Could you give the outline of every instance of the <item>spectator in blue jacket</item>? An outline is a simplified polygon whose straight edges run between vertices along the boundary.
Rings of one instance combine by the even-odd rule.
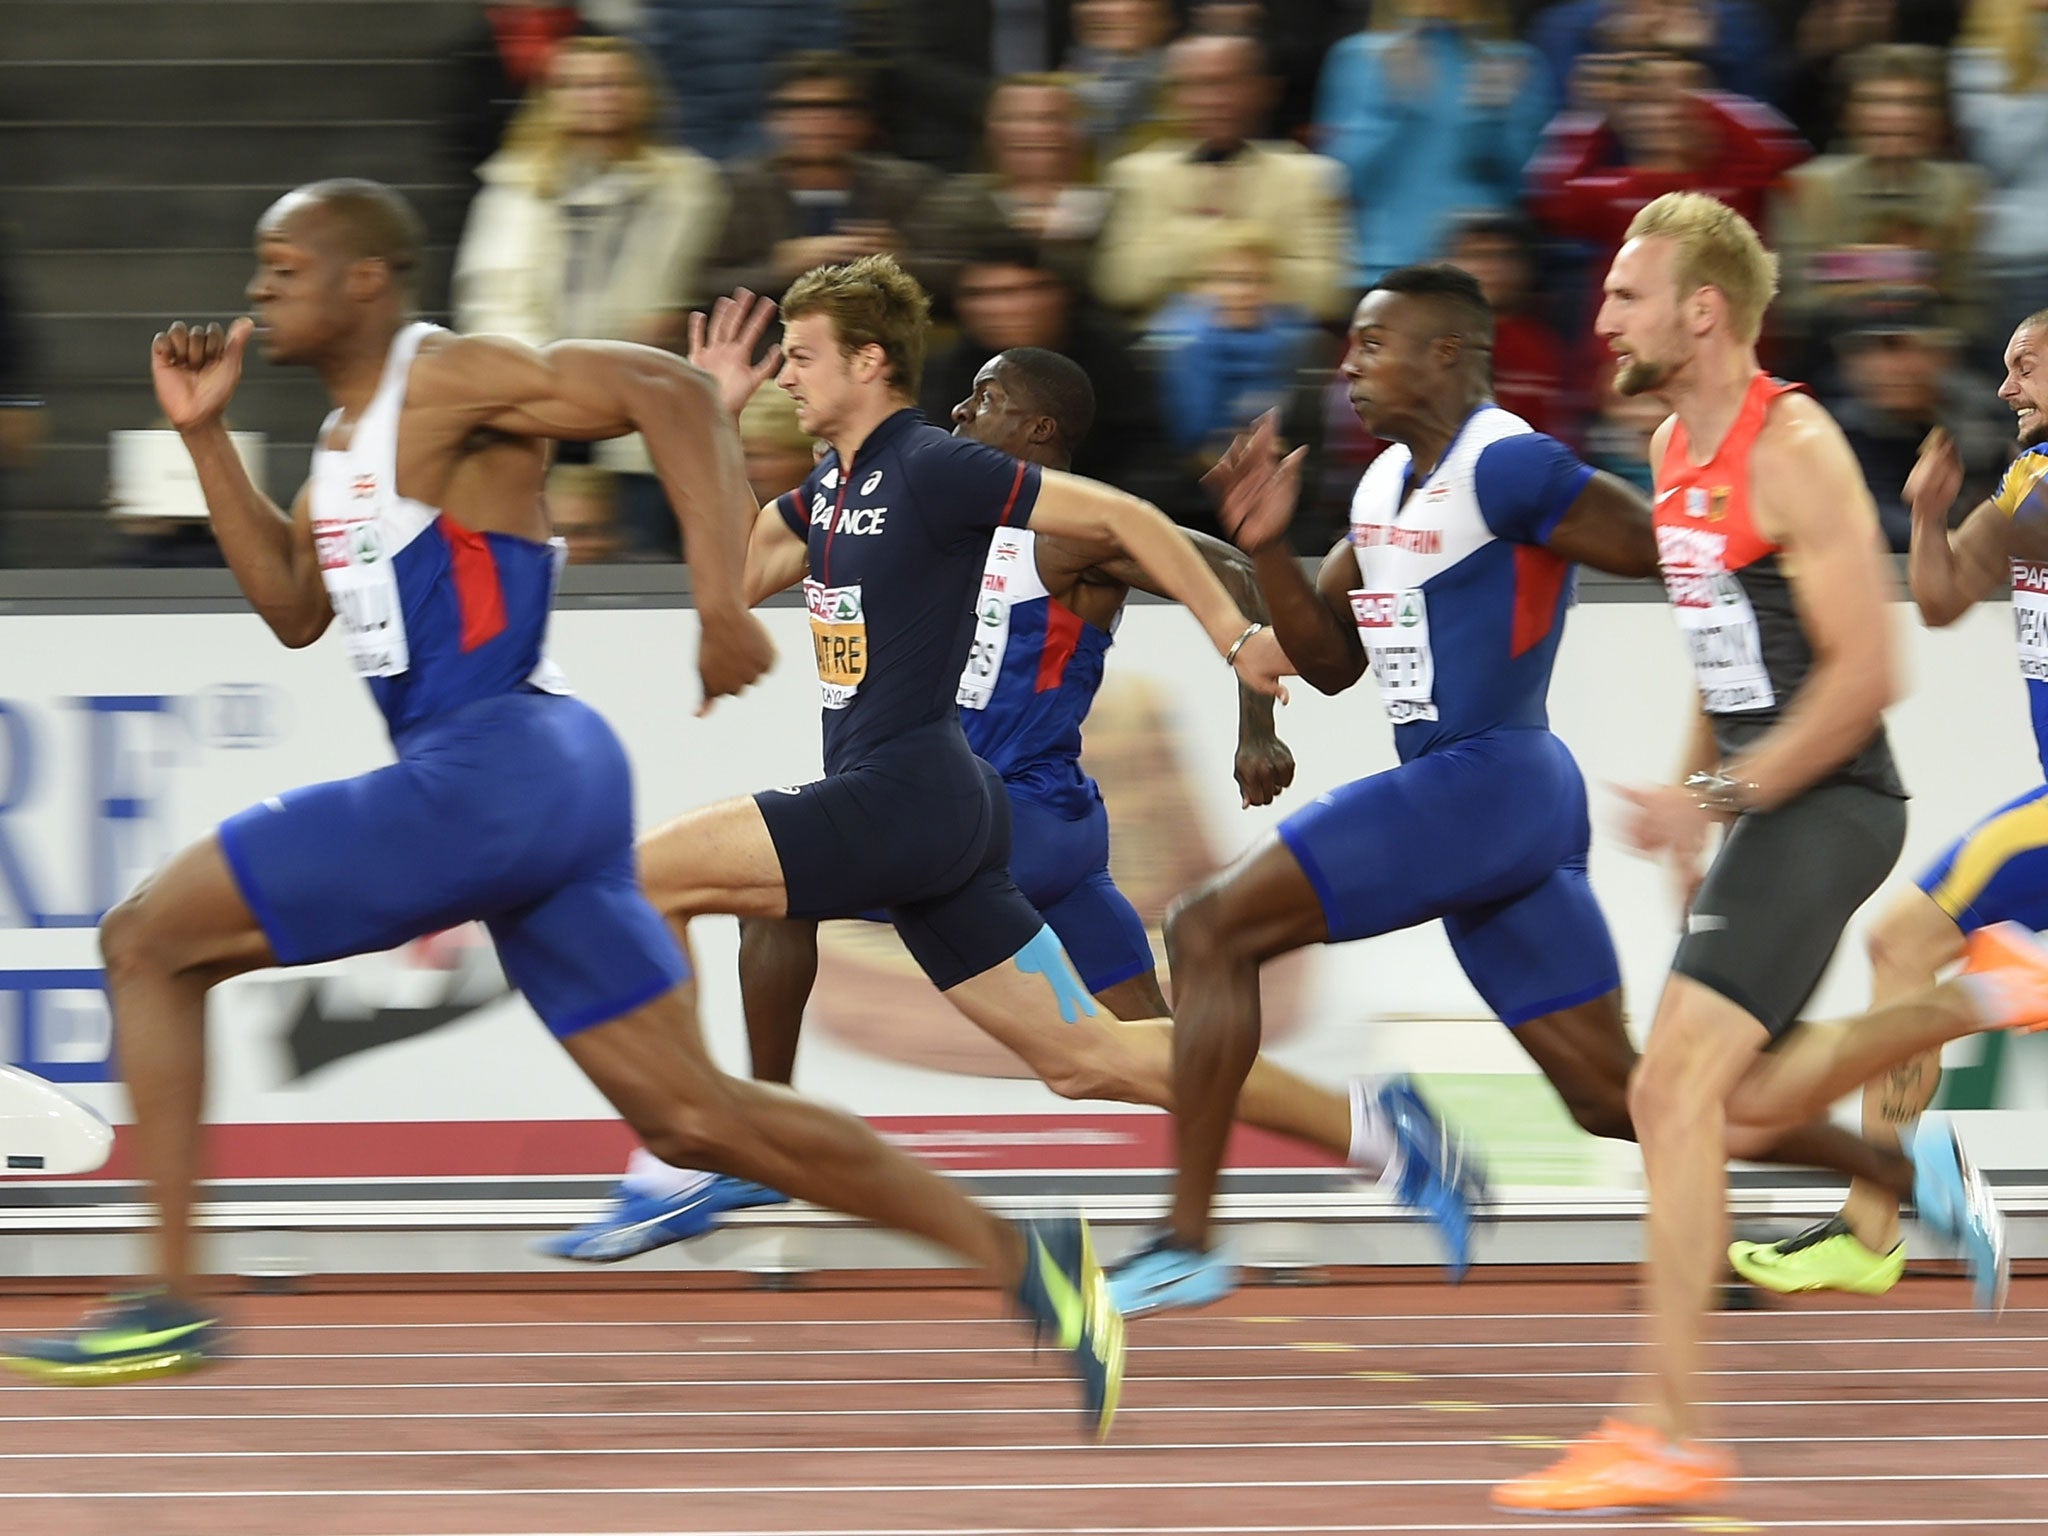
[[[1217,230],[1198,286],[1170,300],[1154,318],[1145,338],[1160,385],[1162,412],[1176,452],[1199,457],[1204,470],[1228,444],[1233,434],[1266,410],[1280,407],[1289,396],[1316,332],[1312,318],[1302,309],[1276,301],[1273,267],[1275,252],[1269,237],[1255,225],[1231,223]]]
[[[1467,211],[1512,209],[1520,195],[1525,167],[1557,102],[1536,52],[1520,42],[1485,36],[1478,0],[1393,0],[1400,25],[1389,31],[1356,33],[1334,45],[1323,68],[1317,111],[1320,151],[1344,165],[1356,224],[1354,284],[1362,287],[1383,271],[1439,256],[1452,218]]]
[[[680,116],[673,139],[714,161],[728,162],[763,153],[770,147],[764,121],[777,63],[796,52],[839,51],[846,40],[840,6],[811,0],[642,0],[642,40],[658,64]]]

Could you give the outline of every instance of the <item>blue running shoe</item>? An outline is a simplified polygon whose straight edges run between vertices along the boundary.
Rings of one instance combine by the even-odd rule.
[[[766,1186],[718,1174],[689,1191],[675,1196],[652,1196],[622,1184],[615,1189],[609,1206],[598,1220],[569,1233],[538,1239],[533,1246],[537,1253],[578,1262],[612,1263],[698,1236],[718,1226],[720,1215],[732,1210],[785,1203],[789,1197]]]
[[[1922,1222],[1961,1252],[1971,1275],[1976,1304],[1981,1312],[1995,1315],[2003,1308],[2009,1283],[2009,1261],[2004,1220],[1988,1185],[1964,1153],[1951,1121],[1941,1116],[1923,1116],[1912,1142],[1915,1208]]]
[[[74,1385],[120,1384],[198,1369],[226,1355],[225,1332],[216,1316],[156,1292],[118,1297],[76,1331],[54,1337],[10,1340],[0,1344],[0,1364],[20,1374],[55,1383]]]
[[[1460,1282],[1469,1268],[1475,1209],[1483,1204],[1488,1193],[1484,1173],[1476,1159],[1467,1152],[1464,1139],[1438,1116],[1408,1077],[1402,1074],[1385,1081],[1376,1094],[1377,1105],[1392,1127],[1398,1152],[1395,1187],[1398,1199],[1437,1228],[1446,1247],[1448,1276],[1453,1284]]]
[[[1084,1422],[1097,1440],[1106,1440],[1119,1402],[1125,1359],[1124,1323],[1112,1300],[1106,1277],[1096,1262],[1087,1225],[1076,1217],[1020,1222],[1026,1247],[1025,1266],[1016,1296],[1033,1325],[1035,1339],[1049,1335],[1071,1358],[1083,1392]]]
[[[1160,1232],[1107,1270],[1112,1301],[1126,1319],[1164,1310],[1200,1308],[1226,1297],[1236,1289],[1235,1267],[1220,1248],[1204,1251],[1184,1245],[1170,1232]]]

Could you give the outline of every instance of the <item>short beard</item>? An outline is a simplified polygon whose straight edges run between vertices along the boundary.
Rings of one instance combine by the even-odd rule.
[[[1673,365],[1667,362],[1650,361],[1635,357],[1616,371],[1612,386],[1615,393],[1624,397],[1634,397],[1654,392],[1667,380],[1673,370]]]
[[[2043,411],[2037,408],[2035,425],[2021,432],[2018,438],[2018,445],[2024,449],[2036,446],[2048,440],[2048,411]]]

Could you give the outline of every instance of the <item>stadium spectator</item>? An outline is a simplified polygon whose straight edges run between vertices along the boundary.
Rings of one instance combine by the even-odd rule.
[[[1942,158],[1947,132],[1944,96],[1945,59],[1937,49],[1878,43],[1845,61],[1851,84],[1845,119],[1847,150],[1811,161],[1790,172],[1771,225],[1782,260],[1780,324],[1811,339],[1803,377],[1811,377],[1839,327],[1842,305],[1871,287],[1925,287],[1941,295],[1948,330],[1974,335],[1976,299],[1971,266],[1985,179],[1976,166]]]
[[[1965,485],[1954,510],[1961,516],[1991,494],[2007,464],[2013,431],[2011,416],[1985,388],[1982,379],[1957,370],[1960,337],[1945,321],[1943,308],[1932,289],[1874,289],[1847,308],[1848,322],[1840,337],[1842,389],[1828,403],[1861,464],[1891,549],[1904,552],[1910,545],[1911,517],[1901,492],[1931,428],[1944,427],[1955,440],[1964,465]]]
[[[1285,405],[1317,334],[1311,318],[1298,307],[1275,300],[1274,249],[1269,237],[1256,226],[1226,224],[1213,232],[1207,261],[1197,286],[1171,300],[1157,314],[1144,335],[1151,370],[1159,383],[1163,416],[1176,453],[1192,458],[1191,472],[1198,477],[1214,463],[1236,434],[1263,412]]]
[[[1394,29],[1359,32],[1332,47],[1323,70],[1316,117],[1319,148],[1344,166],[1354,225],[1352,284],[1360,288],[1382,271],[1430,259],[1441,252],[1451,218],[1466,210],[1512,210],[1519,198],[1527,163],[1557,103],[1538,54],[1522,43],[1489,34],[1483,0],[1393,0]]]
[[[1167,41],[1174,31],[1174,17],[1165,0],[1073,0],[1074,41],[1060,68],[1073,78],[1085,111],[1085,132],[1099,164],[1140,146],[1158,115]]]
[[[1761,10],[1747,0],[1564,0],[1539,13],[1529,28],[1528,39],[1546,60],[1557,100],[1573,96],[1577,70],[1585,57],[1653,51],[1677,52],[1700,60],[1716,87],[1751,99],[1769,100],[1773,83],[1771,63],[1775,40]]]
[[[579,37],[562,45],[546,88],[515,119],[505,148],[483,167],[484,188],[472,204],[455,263],[452,298],[458,329],[508,335],[534,345],[568,337],[604,337],[677,348],[683,339],[685,314],[701,297],[710,234],[722,215],[726,194],[714,165],[691,151],[654,143],[660,117],[660,87],[644,51],[621,38]],[[623,476],[618,491],[625,541],[634,552],[678,553],[678,527],[636,436],[597,445],[595,462]]]
[[[2033,0],[1974,0],[1966,15],[1961,44],[1950,60],[1955,110],[1970,157],[1985,169],[1989,183],[1978,247],[1991,336],[2001,344],[2023,318],[2048,305],[2048,68],[2044,68],[2043,8]]]
[[[673,139],[722,165],[761,155],[770,147],[763,116],[780,62],[800,50],[839,50],[845,42],[840,5],[809,0],[643,0],[642,38],[658,65],[676,109]]]
[[[543,86],[558,46],[566,39],[591,30],[576,4],[542,0],[510,0],[479,5],[470,29],[449,49],[450,98],[442,126],[449,153],[461,176],[472,177],[499,148],[508,125],[528,93]]]
[[[1444,259],[1477,278],[1494,313],[1493,394],[1498,404],[1526,420],[1539,431],[1568,440],[1576,437],[1576,424],[1568,420],[1564,394],[1567,349],[1556,332],[1534,306],[1536,259],[1533,228],[1517,214],[1477,213],[1464,216],[1453,227]]]
[[[1179,516],[1193,490],[1174,475],[1152,383],[1139,368],[1131,333],[1074,290],[1028,240],[1011,236],[993,239],[962,265],[956,291],[959,334],[955,344],[928,360],[919,406],[932,422],[948,423],[953,406],[969,394],[974,376],[992,355],[1012,347],[1038,347],[1065,353],[1088,373],[1097,397],[1096,425],[1074,458],[1073,470],[1133,492]]]
[[[1105,178],[1116,198],[1101,244],[1095,277],[1097,296],[1106,304],[1137,317],[1148,316],[1198,278],[1211,231],[1227,220],[1249,221],[1265,231],[1275,250],[1278,295],[1322,321],[1338,319],[1349,310],[1347,228],[1341,166],[1290,143],[1253,138],[1265,118],[1272,88],[1257,41],[1232,35],[1182,38],[1167,51],[1179,130],[1176,136],[1114,162]]]
[[[986,170],[953,177],[922,203],[912,231],[912,245],[921,251],[962,253],[1006,230],[1034,241],[1076,288],[1086,286],[1110,203],[1110,193],[1088,177],[1079,103],[1066,76],[1026,74],[1005,79],[989,97],[986,126]]]
[[[731,207],[711,265],[710,285],[717,294],[741,287],[778,299],[792,280],[813,266],[884,252],[894,253],[936,298],[950,294],[955,260],[909,249],[904,233],[922,201],[941,181],[931,168],[867,150],[875,134],[864,67],[843,55],[807,53],[792,56],[781,65],[768,117],[773,150],[765,155],[730,170]]]

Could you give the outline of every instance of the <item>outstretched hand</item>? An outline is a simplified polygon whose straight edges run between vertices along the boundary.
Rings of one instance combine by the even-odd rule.
[[[225,331],[216,322],[201,326],[177,322],[155,336],[151,348],[151,375],[159,405],[173,427],[182,432],[209,425],[221,418],[238,384],[247,343],[254,330],[254,322],[245,316],[236,318]]]
[[[781,346],[772,344],[758,363],[754,360],[777,309],[776,303],[742,288],[716,301],[708,318],[702,310],[689,314],[687,361],[710,375],[718,384],[725,408],[735,419],[761,385],[779,370],[782,360]]]
[[[1279,453],[1277,413],[1269,411],[1259,417],[1249,432],[1239,434],[1201,482],[1219,502],[1219,520],[1228,537],[1248,553],[1283,540],[1292,520],[1299,494],[1301,467],[1307,449],[1300,447],[1282,458]]]

